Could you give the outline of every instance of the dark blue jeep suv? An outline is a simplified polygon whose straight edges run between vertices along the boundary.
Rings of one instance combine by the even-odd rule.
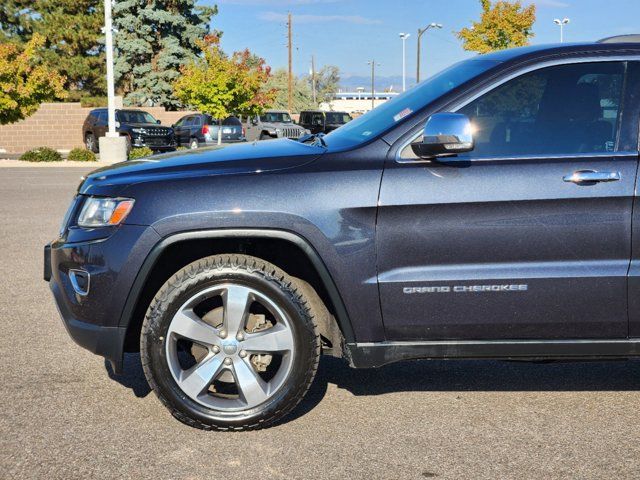
[[[278,421],[300,401],[312,382],[322,353],[345,358],[352,367],[374,367],[404,359],[480,358],[535,359],[624,358],[640,356],[640,207],[637,193],[640,102],[640,42],[634,36],[581,44],[528,47],[479,56],[455,65],[330,134],[230,146],[221,150],[182,152],[95,170],[81,183],[56,240],[45,248],[45,273],[69,334],[82,346],[110,360],[116,372],[121,371],[123,352],[139,350],[147,380],[160,399],[180,421],[200,428],[230,430],[260,428]]]

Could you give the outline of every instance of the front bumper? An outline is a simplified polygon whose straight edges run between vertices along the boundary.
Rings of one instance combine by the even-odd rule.
[[[46,246],[44,250],[44,279],[48,281],[61,317],[67,331],[74,341],[84,348],[109,360],[115,372],[121,372],[124,345],[129,319],[122,319],[122,313],[133,283],[146,256],[160,238],[152,228],[132,225],[122,225],[108,238],[84,242],[66,243],[66,238],[59,239]],[[74,279],[74,272],[83,272],[89,280],[86,292],[80,291]]]
[[[164,150],[174,150],[178,147],[174,135],[166,136],[148,136],[140,135],[138,136],[133,136],[132,141],[132,146],[135,148],[147,147],[153,150],[163,151]]]

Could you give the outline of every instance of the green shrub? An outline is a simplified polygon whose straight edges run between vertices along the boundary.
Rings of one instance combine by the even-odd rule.
[[[95,96],[86,96],[80,98],[81,107],[86,108],[90,108],[107,107],[107,97]]]
[[[92,162],[97,161],[96,155],[91,151],[87,150],[83,148],[73,148],[69,153],[66,160],[71,161]]]
[[[138,148],[132,148],[128,155],[129,160],[132,160],[150,156],[154,153],[153,152],[150,148],[146,147],[142,147]]]
[[[60,153],[53,149],[48,147],[41,147],[34,149],[30,150],[22,154],[19,159],[22,161],[35,162],[49,162],[62,161],[62,157]]]
[[[188,147],[182,146],[178,146],[176,149],[176,151],[181,151],[188,150]]]

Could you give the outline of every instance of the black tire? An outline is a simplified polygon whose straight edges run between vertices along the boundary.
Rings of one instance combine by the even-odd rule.
[[[85,145],[86,149],[94,153],[98,153],[98,147],[97,142],[95,136],[91,133],[87,133],[85,136]]]
[[[280,420],[296,406],[307,392],[316,374],[321,347],[317,326],[308,306],[308,300],[298,288],[295,280],[277,267],[260,259],[245,255],[228,254],[206,257],[190,264],[180,270],[167,281],[153,299],[146,313],[141,332],[141,360],[145,375],[150,386],[161,401],[178,420],[190,426],[206,430],[249,430],[263,428]],[[229,282],[243,285],[259,291],[267,296],[284,311],[290,320],[294,346],[292,363],[289,372],[281,386],[261,404],[247,410],[233,411],[215,410],[193,400],[177,384],[169,369],[165,346],[168,328],[175,314],[185,301],[205,289]]]

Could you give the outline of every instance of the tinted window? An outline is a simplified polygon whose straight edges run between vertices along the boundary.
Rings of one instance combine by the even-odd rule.
[[[345,124],[351,120],[351,118],[348,114],[344,113],[336,112],[326,112],[326,122],[329,124]]]
[[[547,68],[523,75],[502,85],[463,108],[459,111],[470,117],[475,127],[476,149],[468,157],[487,156],[590,153],[615,151],[616,147],[616,134],[618,129],[625,65],[622,61],[565,65]]]
[[[314,126],[323,126],[323,120],[324,122],[323,114],[319,113],[313,113],[312,116],[311,124]]]
[[[116,112],[118,121],[125,123],[157,123],[156,119],[152,115],[148,113],[143,111],[125,110],[121,110]]]
[[[284,112],[268,112],[260,116],[260,120],[264,123],[292,123],[292,120],[289,114]]]
[[[97,121],[101,123],[106,123],[107,121],[107,112],[105,111],[101,111],[97,112]]]
[[[184,125],[188,117],[183,117],[177,121],[174,125],[179,127]]]
[[[231,125],[240,126],[241,124],[240,120],[238,118],[234,117],[229,117],[223,121],[223,125]]]

